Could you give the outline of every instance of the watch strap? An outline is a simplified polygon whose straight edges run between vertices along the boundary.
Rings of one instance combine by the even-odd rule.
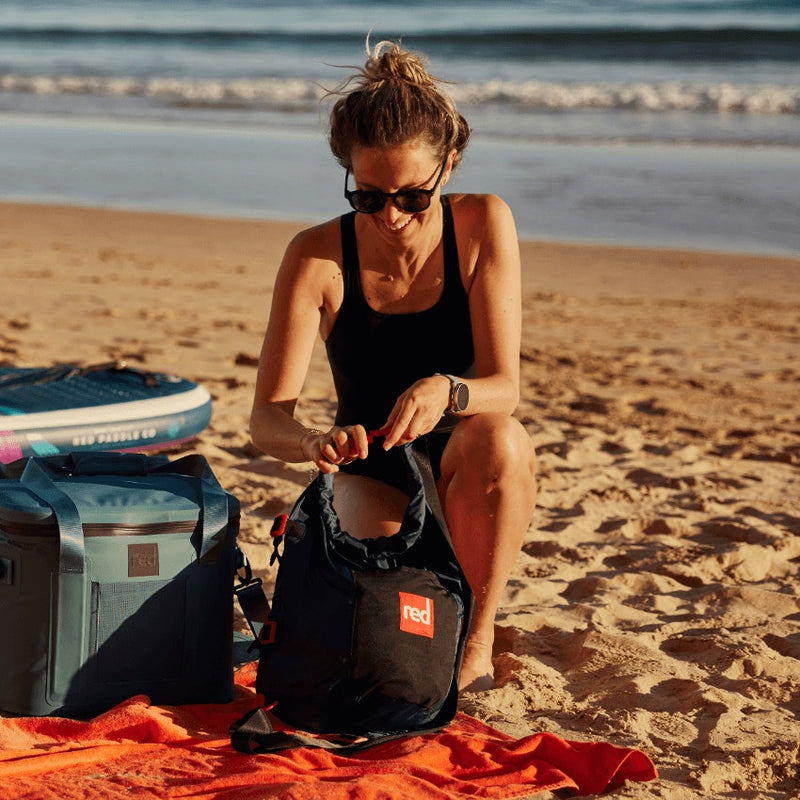
[[[464,382],[458,377],[450,374],[442,373],[434,373],[437,375],[445,377],[450,381],[450,387],[447,411],[451,413],[457,413],[456,403],[457,397],[456,393],[459,385]]]

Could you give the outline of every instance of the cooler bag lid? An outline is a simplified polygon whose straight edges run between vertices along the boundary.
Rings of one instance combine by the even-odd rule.
[[[18,460],[3,467],[0,483],[0,531],[7,536],[48,535],[52,532],[64,534],[64,512],[54,509],[53,498],[61,494],[71,510],[66,513],[78,527],[75,535],[102,535],[132,533],[156,526],[177,532],[190,531],[202,526],[201,557],[213,548],[217,533],[225,528],[230,517],[238,513],[238,502],[220,487],[204,458],[200,456],[187,456],[174,462],[165,457],[101,452]]]
[[[134,478],[122,476],[74,476],[64,480],[54,479],[54,484],[74,502],[83,524],[132,526],[171,523],[198,522],[202,500],[195,480],[185,476],[162,474],[157,482],[146,477]],[[6,523],[14,526],[51,527],[56,530],[56,517],[51,507],[17,480],[0,481],[0,530]],[[30,533],[43,533],[39,530]]]

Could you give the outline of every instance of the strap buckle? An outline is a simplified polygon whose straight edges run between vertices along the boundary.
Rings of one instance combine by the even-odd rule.
[[[263,646],[272,644],[276,641],[277,623],[272,620],[267,620],[261,627],[256,639],[259,646]]]
[[[261,578],[255,577],[248,582],[242,583],[233,590],[237,598],[243,614],[256,640],[260,641],[263,628],[271,624],[269,616],[271,610],[269,602],[264,592]]]

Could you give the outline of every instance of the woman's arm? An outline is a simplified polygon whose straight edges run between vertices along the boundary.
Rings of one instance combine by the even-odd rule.
[[[464,220],[468,231],[481,235],[469,242],[469,249],[473,255],[466,261],[473,269],[466,277],[475,352],[475,378],[467,380],[470,390],[469,414],[498,410],[512,415],[519,401],[519,364],[521,333],[521,269],[519,243],[512,214],[505,202],[493,195],[463,197]]]
[[[304,384],[318,331],[329,329],[331,313],[341,305],[341,270],[336,259],[339,251],[338,226],[334,221],[302,232],[288,246],[276,279],[269,321],[261,352],[250,424],[251,439],[262,452],[287,462],[313,461],[322,471],[333,472],[339,463],[367,455],[366,432],[356,430],[333,428],[326,432],[307,428],[294,418],[296,403]]]
[[[316,336],[320,323],[323,294],[319,279],[320,265],[316,259],[309,257],[311,231],[304,231],[291,242],[286,251],[275,282],[268,325],[262,346],[250,423],[252,442],[265,453],[288,462],[306,461],[308,457],[301,449],[300,442],[307,429],[294,418],[295,406],[306,377]]]
[[[521,270],[518,238],[510,208],[499,198],[492,195],[462,195],[451,198],[458,242],[462,279],[468,293],[475,354],[475,377],[464,380],[470,392],[468,409],[460,415],[467,416],[489,411],[513,414],[519,399],[519,360],[521,329]],[[444,376],[430,376],[417,381],[399,397],[387,421],[386,447],[403,444],[433,429],[449,404],[450,381]]]

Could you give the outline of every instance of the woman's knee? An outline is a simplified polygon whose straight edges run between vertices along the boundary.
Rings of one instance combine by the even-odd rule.
[[[535,456],[530,437],[522,424],[515,417],[499,413],[483,413],[464,419],[455,429],[442,460],[442,474],[452,474],[463,466],[495,475],[497,480],[507,473],[515,474],[524,479],[535,477]]]

